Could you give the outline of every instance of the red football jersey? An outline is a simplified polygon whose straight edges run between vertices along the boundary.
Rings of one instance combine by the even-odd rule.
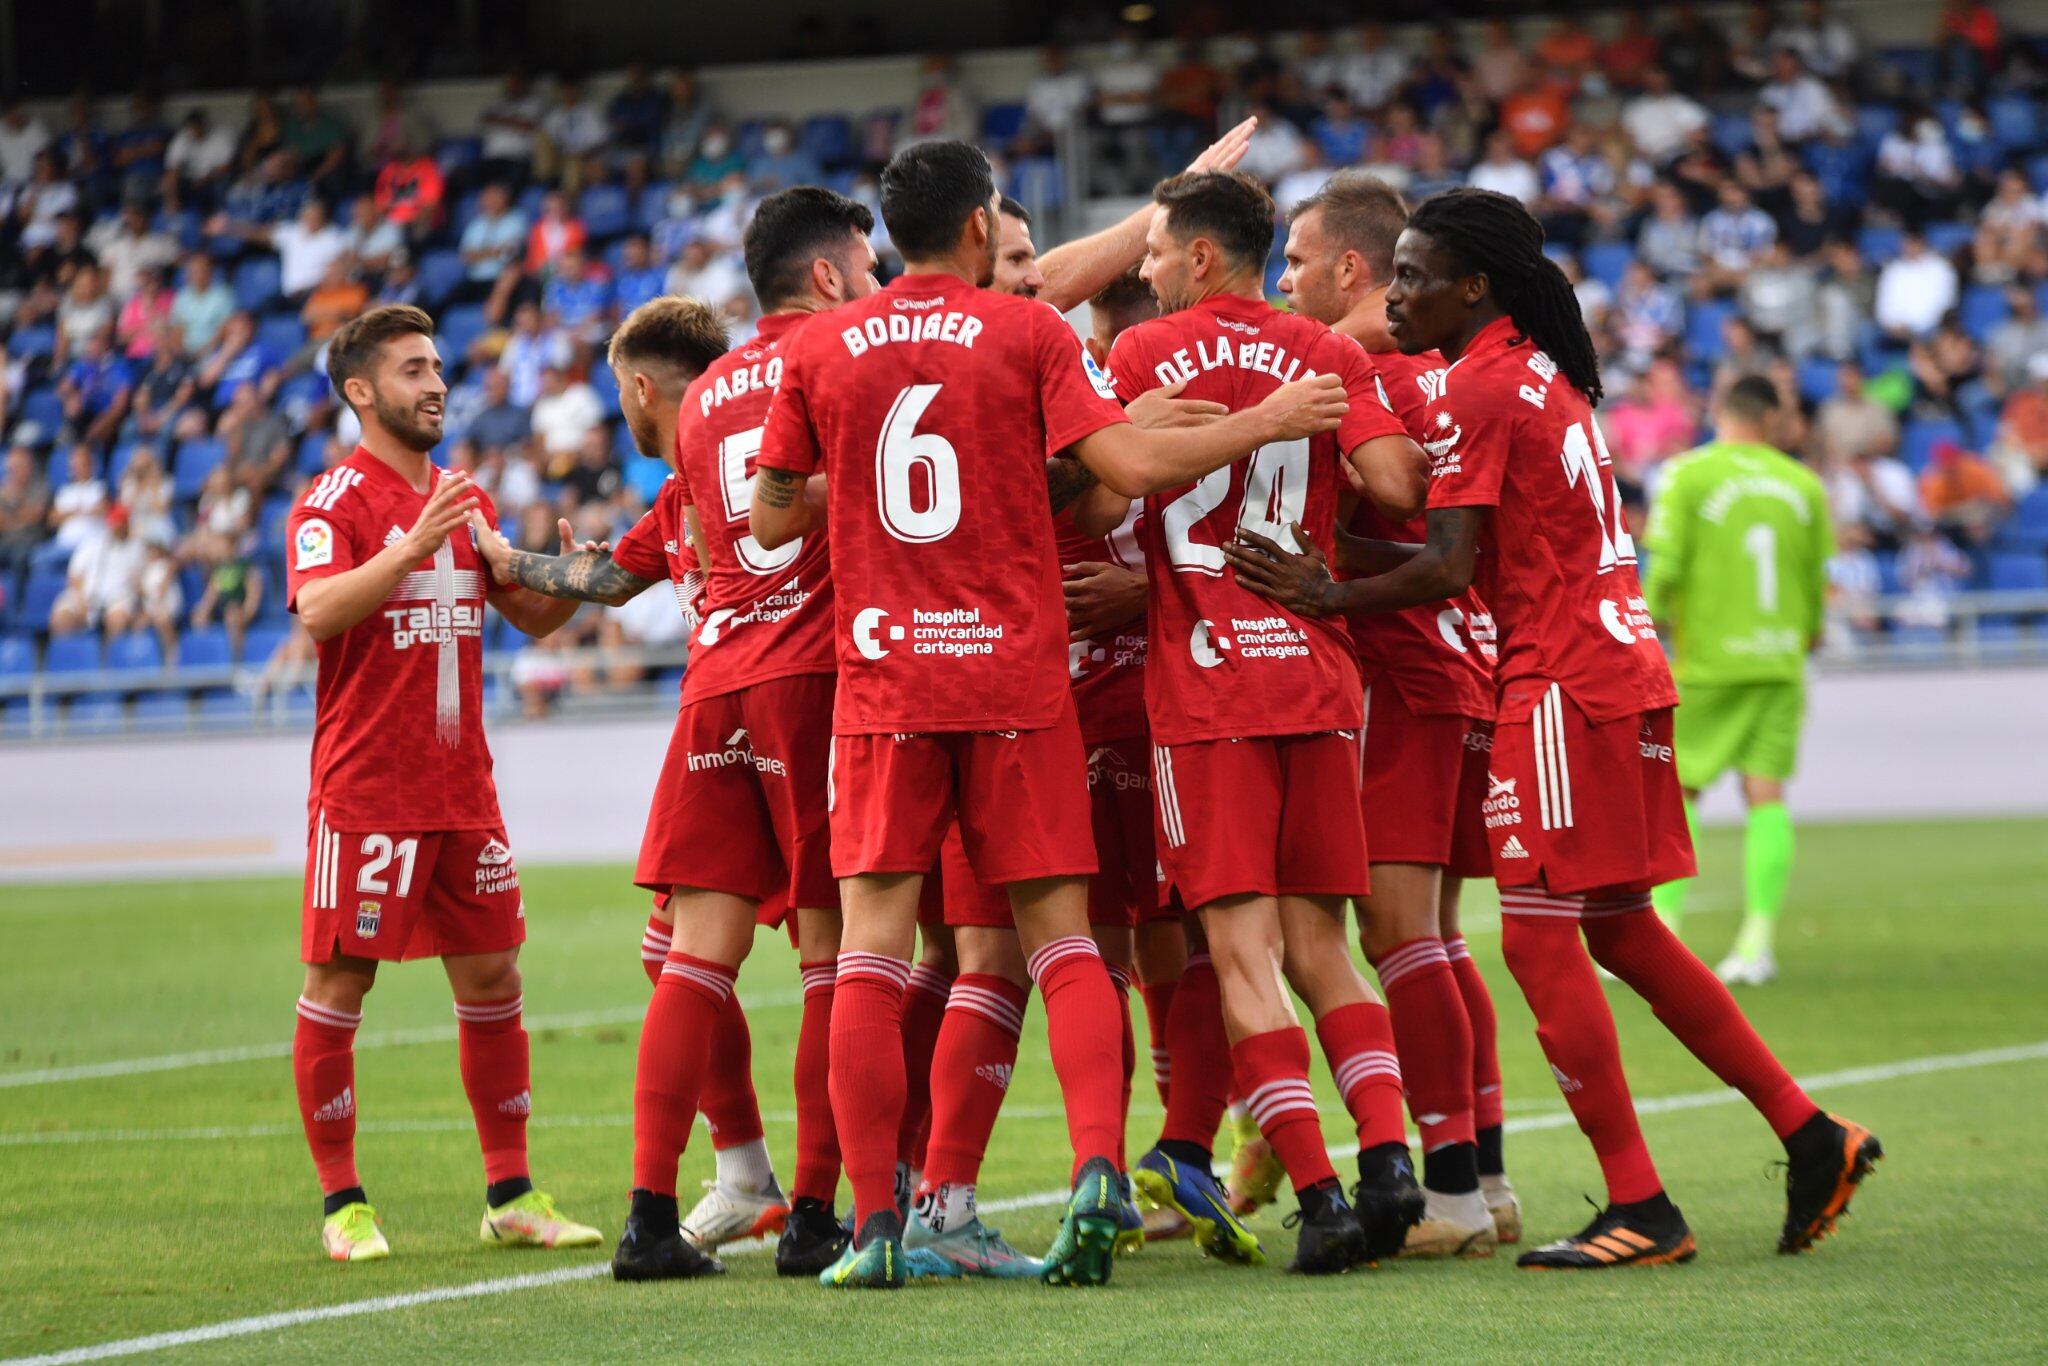
[[[490,576],[468,529],[460,529],[402,580],[380,607],[352,628],[319,643],[309,809],[323,813],[330,828],[343,831],[438,831],[496,827],[501,821],[482,720],[482,630]],[[406,534],[428,500],[388,465],[359,446],[347,459],[316,479],[293,509],[288,522],[287,603],[294,609],[303,584],[357,567]],[[496,526],[495,507],[480,488],[476,495],[486,521]]]
[[[1354,729],[1362,725],[1362,688],[1343,619],[1299,617],[1236,583],[1219,548],[1246,528],[1290,546],[1295,522],[1332,558],[1335,513],[1346,482],[1341,467],[1346,452],[1371,439],[1405,432],[1383,400],[1372,363],[1357,343],[1308,318],[1278,311],[1259,298],[1214,296],[1181,312],[1144,323],[1123,332],[1111,351],[1111,373],[1125,401],[1162,384],[1188,380],[1183,398],[1221,402],[1235,412],[1254,406],[1287,381],[1331,372],[1342,376],[1351,406],[1337,433],[1266,446],[1194,482],[1148,496],[1140,531],[1151,574],[1150,619],[1153,648],[1146,671],[1147,706],[1154,743],[1165,745],[1224,738]]]
[[[670,582],[682,615],[694,633],[704,614],[705,577],[688,534],[684,510],[690,500],[686,489],[673,474],[659,487],[653,506],[623,535],[611,551],[614,562],[641,579]],[[693,671],[700,660],[693,648],[689,663]],[[689,697],[690,682],[687,671],[683,685],[685,698]]]
[[[1559,372],[1556,364],[1503,317],[1478,332],[1462,357],[1443,372],[1425,409],[1426,450],[1431,459],[1430,507],[1492,507],[1480,537],[1479,590],[1495,616],[1498,633],[1497,693],[1504,697],[1511,683],[1530,678],[1558,682],[1595,724],[1675,705],[1678,698],[1639,585],[1634,545],[1625,525],[1608,452],[1590,404]]]
[[[1035,729],[1053,725],[1068,707],[1066,628],[1052,522],[1047,507],[1043,461],[1095,431],[1126,420],[1121,407],[1090,382],[1071,328],[1046,304],[976,288],[951,275],[902,276],[874,296],[838,308],[790,341],[758,462],[767,467],[829,475],[828,526],[835,553],[839,672],[834,731],[839,734]]]
[[[1391,613],[1378,613],[1347,618],[1360,670],[1368,686],[1384,675],[1415,715],[1460,715],[1482,719],[1493,716],[1494,623],[1476,592],[1469,590],[1451,599]],[[1424,407],[1432,379],[1446,364],[1435,350],[1414,357],[1391,351],[1370,353],[1391,407],[1417,442],[1424,440]],[[1399,524],[1382,515],[1369,500],[1360,499],[1348,527],[1353,534],[1378,539],[1421,543],[1427,534],[1423,517]]]
[[[825,531],[816,531],[774,551],[764,551],[751,537],[748,522],[755,466],[769,409],[783,372],[785,348],[809,315],[782,314],[763,317],[756,339],[716,360],[688,389],[682,401],[677,434],[678,504],[694,504],[710,561],[703,619],[695,634],[681,699],[686,703],[778,677],[833,672],[833,602]]]
[[[1143,614],[1107,635],[1068,643],[1069,674],[1084,744],[1091,745],[1147,734],[1143,676],[1148,643],[1147,616]],[[1086,561],[1113,564],[1142,573],[1147,566],[1137,527],[1143,516],[1143,502],[1134,502],[1123,522],[1107,538],[1089,538],[1076,531],[1068,514],[1055,517],[1058,556],[1063,566]]]

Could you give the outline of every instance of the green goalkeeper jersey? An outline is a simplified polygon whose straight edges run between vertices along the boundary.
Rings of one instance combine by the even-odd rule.
[[[1651,612],[1671,642],[1676,680],[1700,685],[1800,680],[1808,650],[1822,627],[1828,560],[1836,550],[1823,485],[1815,474],[1785,454],[1763,444],[1713,442],[1675,459],[1657,494],[1644,536],[1650,562],[1645,588]]]

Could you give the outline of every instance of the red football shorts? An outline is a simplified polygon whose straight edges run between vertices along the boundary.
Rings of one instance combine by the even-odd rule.
[[[1491,855],[1485,843],[1478,805],[1484,794],[1486,725],[1458,715],[1416,715],[1390,680],[1380,679],[1366,689],[1366,726],[1362,734],[1361,800],[1372,861],[1439,866],[1458,876],[1492,876]]]
[[[978,880],[995,886],[1049,876],[1087,876],[1097,869],[1087,808],[1085,758],[1071,707],[1055,725],[1041,730],[843,735],[835,737],[830,792],[833,868],[841,878],[865,873],[930,872],[947,829],[957,817],[964,853]]]
[[[681,709],[654,795],[634,882],[660,894],[676,886],[724,892],[767,904],[836,910],[839,890],[831,868],[828,818],[822,799],[826,788],[835,677],[825,673],[775,679],[691,703]]]
[[[435,832],[404,831],[344,832],[330,829],[322,814],[315,814],[310,832],[302,920],[302,962],[325,963],[340,955],[388,961],[508,951],[525,941],[526,922],[518,874],[502,825],[487,829]]]
[[[1369,890],[1367,843],[1359,791],[1359,737],[1353,732],[1217,740],[1153,748],[1159,858],[1166,877],[1187,907],[1197,909],[1221,897],[1235,895],[1363,895]]]
[[[922,882],[919,923],[934,926],[960,927],[1013,928],[1014,922],[1011,903],[1005,886],[982,881],[975,874],[966,852],[958,821],[947,828],[936,863]]]
[[[1141,735],[1095,745],[1087,755],[1091,821],[1099,868],[1089,885],[1089,917],[1091,924],[1129,927],[1146,920],[1179,918],[1178,912],[1161,905],[1149,741]]]
[[[1671,711],[1666,709],[1594,725],[1558,685],[1531,680],[1509,686],[1495,728],[1484,817],[1492,849],[1496,881],[1503,887],[1539,885],[1554,893],[1642,890],[1696,873],[1673,757]]]

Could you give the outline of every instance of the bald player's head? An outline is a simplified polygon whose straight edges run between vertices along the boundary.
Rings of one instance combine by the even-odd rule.
[[[1289,214],[1289,232],[1285,248],[1286,266],[1278,287],[1298,312],[1330,325],[1349,314],[1365,296],[1385,287],[1391,279],[1394,246],[1407,222],[1407,207],[1399,191],[1383,179],[1358,171],[1343,171],[1332,177],[1319,191],[1296,204]]]

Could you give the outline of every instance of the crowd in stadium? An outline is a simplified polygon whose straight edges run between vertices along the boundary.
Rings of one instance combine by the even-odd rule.
[[[57,119],[0,107],[0,629],[0,673],[263,662],[292,643],[279,589],[282,524],[295,491],[348,453],[355,436],[322,371],[324,339],[372,302],[415,301],[436,314],[451,383],[444,459],[475,471],[519,545],[551,550],[558,515],[608,540],[644,511],[666,470],[631,452],[601,349],[618,318],[663,291],[711,301],[744,336],[756,315],[737,247],[753,202],[791,183],[823,182],[873,204],[880,161],[918,137],[971,136],[999,157],[1007,188],[1038,209],[1063,207],[1062,156],[1078,156],[1086,193],[1135,195],[1245,113],[1261,120],[1243,167],[1269,184],[1283,210],[1341,166],[1371,167],[1416,199],[1461,183],[1503,190],[1531,206],[1575,281],[1607,371],[1603,430],[1637,510],[1662,461],[1697,443],[1712,395],[1743,372],[1769,373],[1804,418],[1791,444],[1825,474],[1844,550],[1836,565],[1842,631],[1877,630],[1877,596],[1915,597],[1908,623],[1938,631],[1957,590],[2048,588],[2048,138],[2039,55],[1983,5],[1957,0],[1921,48],[1876,50],[1823,3],[1752,6],[1746,22],[1723,29],[1683,5],[1636,12],[1601,37],[1571,18],[1511,29],[1187,35],[1166,46],[1121,27],[1084,57],[1049,46],[1020,103],[985,104],[934,56],[902,107],[796,123],[728,119],[691,76],[634,69],[602,100],[578,78],[508,75],[476,128],[429,128],[404,88],[386,82],[367,122],[344,120],[316,87],[255,92],[236,127],[178,111],[150,91],[115,101],[80,92]],[[549,659],[562,646],[679,640],[680,618],[652,593],[623,611],[587,615],[525,659],[515,681],[535,708],[562,685],[615,682]]]

